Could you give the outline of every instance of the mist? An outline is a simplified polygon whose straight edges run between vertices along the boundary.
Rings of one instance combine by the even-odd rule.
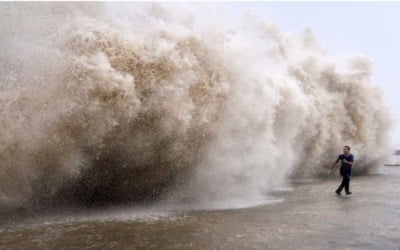
[[[354,173],[360,175],[382,164],[388,153],[387,137],[391,122],[379,88],[370,81],[373,70],[371,59],[363,55],[349,55],[340,59],[331,57],[310,30],[297,34],[287,34],[270,20],[252,13],[237,18],[216,4],[128,3],[1,3],[0,8],[0,188],[0,208],[5,209],[26,208],[44,205],[95,204],[168,200],[178,201],[188,197],[200,203],[259,200],[270,192],[282,187],[291,179],[306,177],[325,177],[331,174],[330,167],[344,145],[350,145],[355,156]]]

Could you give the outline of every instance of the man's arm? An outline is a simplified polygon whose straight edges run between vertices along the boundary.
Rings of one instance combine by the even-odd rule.
[[[338,157],[337,159],[334,163],[331,168],[333,169],[337,163],[338,163],[340,159]]]
[[[349,165],[352,165],[353,163],[353,161],[348,161],[345,159],[343,159],[343,162]]]

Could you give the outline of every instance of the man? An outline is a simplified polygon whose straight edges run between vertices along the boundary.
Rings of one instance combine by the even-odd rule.
[[[346,195],[348,195],[352,194],[349,189],[350,180],[351,174],[351,168],[354,161],[354,157],[350,152],[350,147],[346,145],[343,149],[343,154],[340,154],[335,162],[332,167],[332,170],[341,159],[341,164],[340,173],[342,177],[343,177],[342,182],[336,191],[336,192],[339,196],[344,187]]]

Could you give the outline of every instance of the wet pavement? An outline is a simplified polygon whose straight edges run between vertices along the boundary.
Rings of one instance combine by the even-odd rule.
[[[104,210],[93,216],[82,214],[75,216],[63,216],[43,218],[23,223],[0,225],[0,249],[342,249],[400,249],[400,167],[381,167],[377,173],[365,176],[354,177],[351,182],[352,196],[338,196],[333,192],[340,183],[340,177],[327,180],[304,180],[293,183],[293,189],[277,193],[276,197],[282,201],[249,208],[237,209],[171,212],[141,208],[142,214],[136,209],[127,208],[123,210]]]

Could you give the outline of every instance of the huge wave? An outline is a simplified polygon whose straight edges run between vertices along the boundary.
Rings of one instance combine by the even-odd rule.
[[[0,128],[0,208],[5,209],[23,208],[45,203],[78,203],[129,202],[190,197],[203,202],[212,200],[255,199],[285,184],[288,179],[303,176],[324,176],[331,172],[326,167],[331,165],[344,145],[351,145],[356,158],[355,172],[361,173],[381,164],[386,155],[390,119],[378,87],[370,82],[372,63],[367,56],[332,57],[318,44],[310,29],[298,35],[283,34],[277,25],[251,12],[236,19],[218,5],[155,3],[106,4],[92,3],[1,3],[0,8]]]

